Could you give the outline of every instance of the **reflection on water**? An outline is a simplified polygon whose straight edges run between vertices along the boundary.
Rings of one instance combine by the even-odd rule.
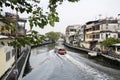
[[[55,48],[56,45],[58,45],[58,44],[48,44],[50,45],[46,45],[48,49],[49,50],[53,50],[51,49]]]
[[[45,45],[38,47],[34,48],[31,50],[31,54],[25,68],[24,75],[23,76],[27,75],[32,69],[33,67],[34,66],[29,63],[35,63],[36,64],[38,60],[39,62],[40,57],[38,56],[42,54],[42,53],[46,53],[51,50],[57,45],[59,44],[47,44],[49,45]],[[36,62],[36,60],[37,60],[37,61]]]
[[[35,55],[33,56],[38,55],[40,55],[38,54],[43,53],[49,50],[48,49],[48,48],[44,46],[40,46],[42,47],[37,47],[31,50],[31,55]]]

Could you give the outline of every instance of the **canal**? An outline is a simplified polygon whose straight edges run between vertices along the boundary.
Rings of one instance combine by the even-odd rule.
[[[105,63],[100,59],[91,59],[87,58],[87,55],[77,51],[73,50],[70,49],[65,47],[67,50],[67,54],[65,55],[61,55],[57,53],[54,53],[54,48],[56,45],[52,44],[48,45],[46,45],[32,49],[31,53],[26,70],[28,73],[25,74],[23,78],[23,80],[120,80],[120,69],[111,65]],[[62,45],[57,45],[58,46],[64,46]]]

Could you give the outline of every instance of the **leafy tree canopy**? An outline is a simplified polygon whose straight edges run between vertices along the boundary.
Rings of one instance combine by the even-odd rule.
[[[58,13],[56,11],[57,6],[63,3],[64,0],[49,0],[48,9],[50,10],[46,12],[43,12],[43,8],[38,5],[39,3],[40,5],[40,0],[29,0],[31,1],[27,0],[1,0],[0,3],[0,11],[1,9],[0,13],[0,17],[2,17],[1,13],[3,10],[3,6],[5,5],[7,7],[11,7],[11,9],[15,10],[21,13],[27,12],[28,13],[32,13],[32,14],[29,18],[30,26],[32,30],[33,26],[39,26],[40,28],[44,28],[45,25],[50,24],[52,26],[54,26],[54,23],[59,21]],[[78,0],[67,0],[70,2],[76,2],[80,0]],[[29,2],[32,1],[31,3]]]
[[[101,45],[104,46],[111,46],[113,44],[120,43],[120,40],[118,39],[112,38],[108,38],[108,39],[102,42]]]
[[[40,5],[41,1],[42,0],[0,0],[0,21],[1,21],[6,24],[6,29],[11,29],[13,25],[12,25],[7,21],[6,20],[5,16],[2,15],[2,11],[3,13],[4,11],[3,7],[5,6],[6,7],[10,7],[11,9],[16,11],[17,12],[23,13],[26,12],[29,14],[33,14],[31,15],[30,15],[28,19],[30,28],[31,30],[31,34],[27,35],[23,37],[22,38],[18,37],[15,36],[15,38],[11,37],[16,40],[14,41],[16,42],[8,43],[10,44],[14,44],[14,46],[18,46],[22,45],[23,46],[27,44],[35,44],[33,43],[37,44],[38,42],[36,41],[41,41],[39,42],[43,41],[40,39],[43,39],[43,36],[41,35],[38,37],[39,34],[34,31],[32,31],[33,27],[39,26],[37,27],[41,28],[45,28],[43,27],[47,25],[47,24],[51,24],[49,25],[54,26],[55,22],[59,22],[59,19],[58,14],[56,10],[57,6],[63,3],[64,0],[49,0],[48,9],[49,10],[45,12],[42,6]],[[80,0],[68,0],[66,1],[73,2],[77,2]],[[16,28],[15,26],[14,28]],[[34,38],[36,39],[33,39]]]
[[[56,42],[60,37],[60,33],[59,32],[55,32],[51,31],[53,32],[49,32],[45,34],[47,38],[48,38],[54,42]]]

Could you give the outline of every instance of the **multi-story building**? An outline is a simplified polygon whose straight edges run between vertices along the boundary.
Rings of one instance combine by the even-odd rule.
[[[8,72],[9,68],[10,70],[11,68],[15,62],[15,54],[18,54],[16,55],[17,57],[20,56],[21,52],[17,53],[16,53],[14,48],[12,46],[8,46],[8,43],[14,40],[12,39],[11,39],[7,36],[15,36],[16,34],[16,29],[14,28],[10,29],[6,28],[10,26],[8,25],[5,23],[4,23],[1,21],[0,23],[0,80],[2,76],[7,72]],[[26,32],[25,25],[26,20],[20,19],[19,16],[15,15],[16,14],[6,13],[5,17],[5,21],[11,24],[13,28],[14,27],[17,27],[18,30],[17,31],[18,36],[25,36]],[[2,43],[4,43],[4,45],[1,44]],[[15,19],[19,18],[18,19],[18,20]],[[18,23],[21,22],[20,24]],[[0,19],[2,19],[1,17]]]
[[[69,25],[66,29],[66,41],[69,45],[70,44],[76,45],[76,41],[78,37],[76,36],[79,29],[80,25]]]
[[[80,25],[82,26],[78,27],[78,29],[75,36],[76,36],[76,40],[79,47],[83,47],[85,38],[85,33],[84,29],[85,31],[84,27],[85,29],[85,25]]]
[[[25,26],[26,20],[20,18],[18,19],[17,28],[18,28],[17,32],[18,36],[25,36],[26,35],[26,31],[27,31],[25,28]],[[13,36],[17,33],[14,31],[16,31],[15,29],[13,32],[12,30],[12,34]]]
[[[85,39],[85,30],[84,32],[85,25],[83,25],[79,27],[77,33],[78,38],[82,43]]]
[[[19,36],[23,36],[27,33],[26,32],[25,26],[26,20],[19,18],[19,16],[11,13],[6,12],[6,13],[5,17],[7,18],[5,18],[7,22],[11,24],[13,26],[11,27],[16,27],[17,25],[18,31],[18,33],[17,31],[18,35]],[[5,24],[7,23],[0,22],[0,33],[4,35],[10,35],[15,36],[16,33],[15,30],[16,32],[15,28],[9,29],[7,29],[11,26],[7,25]],[[19,23],[20,23],[20,24],[19,25]],[[21,26],[21,24],[22,24],[22,25]]]
[[[86,47],[90,49],[92,49],[96,47],[98,48],[102,48],[100,46],[100,43],[108,38],[112,37],[115,38],[119,38],[119,33],[120,29],[118,25],[118,20],[116,19],[108,19],[110,20],[106,19],[104,20],[100,20],[90,21],[86,23],[85,34],[85,39]]]

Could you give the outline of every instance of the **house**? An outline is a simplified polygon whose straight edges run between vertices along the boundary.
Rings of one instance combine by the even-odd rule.
[[[69,25],[68,27],[67,25],[66,31],[65,35],[66,33],[66,43],[71,44],[75,45],[74,46],[78,45],[76,43],[78,39],[77,33],[79,29],[80,25]]]
[[[78,40],[76,40],[78,44],[79,47],[84,47],[83,44],[84,46],[85,36],[85,25],[80,25],[82,26],[78,27],[78,29],[76,33],[76,39]]]
[[[12,27],[14,27],[12,29],[8,29],[8,27],[11,27],[8,25],[5,24],[7,23],[0,22],[0,33],[4,35],[8,35],[15,36],[16,34],[16,25],[18,30],[17,31],[18,36],[22,36],[26,35],[26,31],[25,26],[26,20],[19,18],[19,16],[18,15],[7,12],[6,11],[5,20],[12,25],[11,26]]]
[[[19,57],[22,53],[20,51],[16,53],[15,47],[14,49],[13,47],[8,45],[9,42],[13,41],[12,37],[15,37],[17,33],[17,36],[22,37],[24,37],[26,35],[26,31],[25,26],[26,20],[19,18],[19,17],[20,16],[10,13],[7,12],[5,16],[5,21],[11,24],[12,26],[7,25],[7,24],[2,22],[1,20],[0,25],[0,33],[1,33],[0,35],[0,80],[1,78],[7,71],[11,69],[11,67],[13,67],[14,62],[15,64],[15,56]],[[12,27],[12,29],[8,29],[5,27]],[[3,41],[5,45],[3,45],[1,44]],[[19,50],[23,48],[18,48],[20,49],[16,49]],[[17,20],[16,20],[17,18],[19,19]],[[16,29],[17,26],[17,31]],[[10,36],[11,38],[8,37]]]
[[[7,45],[7,42],[10,42],[10,39],[9,41],[7,36],[1,36],[0,34],[0,43],[3,41],[4,41],[5,45],[0,44],[0,78],[4,75],[5,71],[6,72],[11,68],[15,61],[15,49],[12,47]]]
[[[112,37],[113,38],[120,38],[120,34],[118,33],[120,33],[120,29],[118,25],[118,20],[116,19],[104,19],[100,20],[90,21],[86,23],[85,32],[85,40],[86,48],[93,49],[97,47],[97,48],[101,49],[100,43],[108,38]]]

